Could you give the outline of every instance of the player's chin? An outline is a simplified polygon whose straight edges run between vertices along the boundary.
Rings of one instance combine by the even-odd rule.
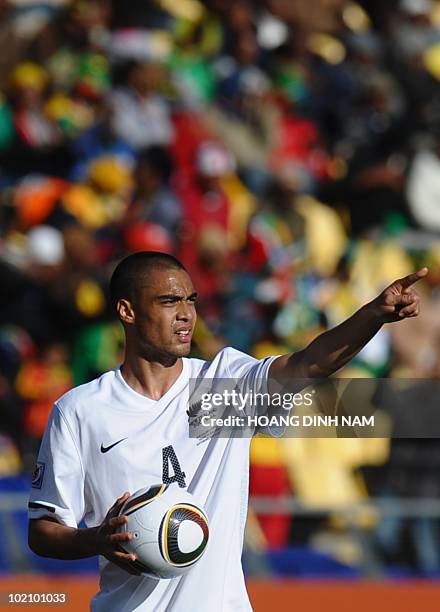
[[[186,356],[190,353],[191,349],[191,344],[190,342],[188,343],[177,347],[178,353],[180,357]]]
[[[182,343],[178,342],[180,343],[173,343],[173,345],[171,351],[176,357],[182,357],[186,356],[190,353],[191,349],[191,342]]]

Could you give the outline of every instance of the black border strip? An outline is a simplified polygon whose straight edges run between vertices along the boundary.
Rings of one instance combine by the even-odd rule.
[[[48,510],[53,513],[55,513],[55,507],[47,505],[41,503],[33,502],[29,502],[28,504],[28,508],[31,509],[43,509]]]

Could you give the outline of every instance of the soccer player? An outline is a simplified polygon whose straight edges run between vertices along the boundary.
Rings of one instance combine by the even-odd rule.
[[[100,555],[100,592],[92,599],[91,609],[96,612],[150,611],[233,612],[251,610],[241,565],[242,542],[247,510],[249,439],[214,437],[210,439],[190,438],[188,422],[189,379],[199,377],[210,379],[239,379],[254,387],[270,379],[281,383],[298,378],[325,377],[342,367],[364,346],[385,323],[418,316],[420,299],[411,286],[428,273],[426,268],[396,281],[339,326],[322,334],[302,351],[259,361],[232,348],[225,348],[210,362],[188,358],[196,317],[196,293],[189,274],[175,257],[161,253],[139,252],[129,256],[117,265],[110,283],[111,298],[125,331],[126,351],[123,365],[92,381],[71,390],[56,401],[43,439],[33,480],[29,506],[29,542],[31,549],[39,555],[61,559],[74,559]],[[131,533],[117,533],[117,528],[128,520],[117,512],[130,493],[157,482],[172,483],[190,490],[207,511],[210,523],[210,542],[200,561],[184,576],[167,580],[155,580],[137,572],[134,555],[124,552],[122,545],[131,537]],[[77,528],[83,519],[87,528]]]

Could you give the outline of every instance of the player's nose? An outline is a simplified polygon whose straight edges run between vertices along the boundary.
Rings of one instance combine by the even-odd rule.
[[[181,321],[187,322],[191,322],[193,320],[194,316],[194,310],[192,306],[191,306],[187,303],[183,301],[178,304],[180,305],[179,306],[177,312],[177,319]]]

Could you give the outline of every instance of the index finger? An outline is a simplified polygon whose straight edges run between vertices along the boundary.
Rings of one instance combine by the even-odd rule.
[[[399,281],[403,288],[405,288],[409,287],[427,275],[428,271],[428,267],[423,267],[416,272],[406,276],[399,280]]]
[[[107,518],[110,518],[118,515],[123,504],[130,496],[130,492],[125,492],[122,496],[118,498],[110,508],[107,514]]]
[[[115,507],[119,507],[120,506],[130,497],[130,494],[127,490],[122,496],[117,499],[114,505]]]

